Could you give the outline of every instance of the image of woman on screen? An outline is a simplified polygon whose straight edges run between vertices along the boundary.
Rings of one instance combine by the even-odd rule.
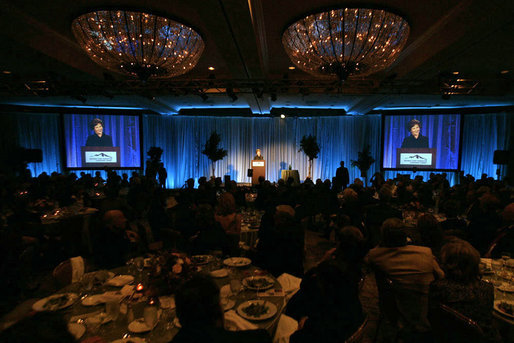
[[[98,118],[96,118],[91,121],[90,125],[90,129],[92,129],[95,133],[87,137],[86,146],[101,147],[113,147],[112,137],[104,133],[104,124],[102,120]]]
[[[404,138],[402,143],[401,148],[429,148],[429,144],[428,137],[421,135],[421,122],[415,119],[411,119],[407,125],[407,128],[411,135]]]

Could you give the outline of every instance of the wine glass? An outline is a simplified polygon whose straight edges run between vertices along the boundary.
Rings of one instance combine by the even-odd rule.
[[[511,257],[511,256],[510,252],[502,252],[501,255],[501,257],[503,261],[503,267],[505,271],[507,266],[507,262]]]

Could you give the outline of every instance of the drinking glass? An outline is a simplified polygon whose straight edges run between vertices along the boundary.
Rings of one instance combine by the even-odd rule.
[[[86,322],[86,327],[88,331],[89,331],[91,335],[96,335],[102,323],[102,318],[101,318],[98,316],[93,316],[88,318],[87,318],[85,322]]]
[[[114,301],[110,301],[106,303],[106,313],[108,317],[112,318],[113,321],[116,321],[118,319],[120,312],[120,305],[119,301],[115,300]]]
[[[501,257],[503,261],[503,270],[506,271],[507,271],[507,261],[511,258],[511,254],[508,252],[502,252],[501,255]]]
[[[144,308],[144,312],[143,315],[145,323],[148,327],[153,329],[158,320],[157,307],[155,306],[148,306]]]
[[[239,294],[241,290],[242,286],[240,279],[234,278],[230,280],[230,287],[232,294],[233,298],[236,298]]]

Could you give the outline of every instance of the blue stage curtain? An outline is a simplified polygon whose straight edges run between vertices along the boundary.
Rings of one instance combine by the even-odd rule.
[[[19,142],[20,146],[29,149],[42,149],[43,161],[39,163],[29,163],[28,167],[34,177],[44,172],[50,173],[63,171],[63,166],[61,161],[60,138],[60,123],[58,114],[35,114],[17,113],[15,116],[17,122]]]
[[[252,182],[246,175],[256,149],[260,148],[266,161],[267,180],[276,181],[280,178],[280,170],[290,167],[298,170],[302,181],[307,176],[308,160],[305,154],[299,151],[301,137],[311,134],[316,136],[321,150],[318,158],[313,161],[313,179],[332,179],[340,161],[345,161],[349,169],[351,180],[360,176],[360,170],[350,167],[350,160],[357,159],[357,153],[363,149],[365,145],[370,145],[371,155],[377,160],[367,173],[370,177],[379,166],[380,128],[380,115],[375,115],[363,116],[322,117],[304,118],[291,117],[283,119],[266,117],[262,118],[230,117],[170,117],[146,116],[144,122],[145,144],[144,151],[148,151],[151,146],[161,147],[164,151],[162,158],[168,173],[167,187],[176,188],[183,186],[186,179],[211,175],[211,164],[207,157],[200,152],[212,131],[216,130],[222,139],[220,146],[228,151],[228,156],[216,164],[216,176],[230,175],[231,179],[240,182]]]
[[[304,153],[299,151],[299,143],[303,135],[314,134],[322,150],[313,165],[313,178],[332,179],[340,161],[345,161],[352,180],[360,176],[359,169],[350,166],[350,161],[355,159],[366,144],[370,144],[371,155],[377,160],[367,173],[370,178],[379,168],[381,137],[380,115],[297,118],[290,117],[285,119],[276,118],[208,117],[179,117],[143,116],[144,140],[144,157],[151,146],[161,147],[164,151],[162,158],[168,173],[167,188],[180,188],[186,179],[210,175],[210,161],[201,152],[212,130],[216,130],[222,137],[221,146],[228,151],[228,156],[216,165],[216,176],[230,175],[237,182],[251,182],[246,173],[256,148],[260,148],[267,162],[267,176],[272,182],[279,179],[281,169],[293,168],[298,169],[302,180],[306,178],[308,162]],[[492,163],[494,150],[507,150],[510,136],[510,129],[513,113],[463,115],[462,150],[461,168],[466,173],[479,178],[483,172],[495,177],[497,166]],[[61,159],[59,115],[55,114],[36,114],[16,113],[20,145],[26,148],[43,150],[43,163],[29,163],[33,177],[43,172],[64,171]],[[451,185],[457,181],[452,172],[447,174]],[[392,178],[399,172],[387,171],[384,177]],[[417,172],[427,180],[430,172]]]

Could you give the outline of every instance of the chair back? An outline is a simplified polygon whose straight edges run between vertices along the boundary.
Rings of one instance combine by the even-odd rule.
[[[436,342],[444,343],[448,342],[455,343],[474,342],[478,343],[486,341],[483,331],[477,322],[454,309],[444,304],[440,304],[435,309],[431,309],[429,313],[429,317],[434,336]]]
[[[346,339],[344,343],[358,343],[362,342],[363,336],[364,336],[364,332],[367,326],[368,322],[368,316],[366,316],[363,322],[355,332],[347,339]]]

